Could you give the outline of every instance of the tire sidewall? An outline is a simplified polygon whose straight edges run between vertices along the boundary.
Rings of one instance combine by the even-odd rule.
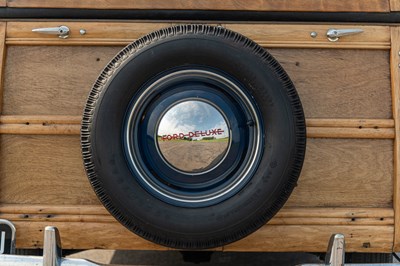
[[[293,106],[287,92],[294,86],[282,78],[279,67],[271,67],[271,61],[262,60],[267,52],[260,50],[258,54],[252,46],[219,37],[206,35],[177,35],[167,39],[148,44],[141,49],[132,53],[121,65],[121,62],[101,92],[94,112],[90,138],[92,161],[96,168],[96,185],[99,198],[116,218],[136,232],[146,238],[163,244],[168,239],[175,243],[184,242],[190,239],[194,242],[207,242],[211,233],[215,237],[213,245],[233,241],[259,228],[280,209],[295,185],[297,170],[293,167],[296,155],[303,152],[297,148],[302,145],[295,136],[303,134],[296,125],[301,124],[298,113]],[[174,68],[187,65],[212,67],[233,77],[245,88],[247,93],[257,102],[259,111],[264,121],[264,141],[263,154],[256,173],[240,192],[228,199],[213,206],[202,208],[183,208],[168,204],[154,197],[142,188],[130,170],[123,149],[123,131],[125,114],[133,98],[139,93],[143,85],[150,79],[159,74]]]

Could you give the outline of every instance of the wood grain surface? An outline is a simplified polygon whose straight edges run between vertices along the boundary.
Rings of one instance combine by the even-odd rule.
[[[3,114],[44,115],[81,115],[90,89],[100,72],[109,61],[120,49],[119,47],[104,47],[100,48],[86,47],[50,47],[41,46],[37,47],[9,47],[7,55],[5,74],[4,91],[4,103]]]
[[[371,252],[391,252],[393,241],[393,226],[347,226],[308,225],[266,225],[246,238],[232,244],[217,249],[222,251],[248,251],[277,252],[281,251],[290,252],[298,252],[302,251],[313,252],[325,252],[331,234],[340,232],[344,234],[346,238],[346,252],[356,251]],[[89,248],[104,249],[124,249],[147,250],[167,250],[167,248],[149,242],[135,235],[116,222],[112,223],[86,223],[78,222],[74,223],[58,222],[53,222],[52,225],[57,227],[60,231],[63,247],[66,249],[85,249]],[[28,222],[16,221],[15,223],[17,230],[17,248],[36,247],[42,247],[43,243],[43,231],[48,222]]]
[[[373,138],[384,139],[394,139],[395,135],[394,124],[394,119],[315,119],[311,118],[306,120],[307,128],[307,137],[312,138],[365,138],[369,139]],[[80,135],[80,130],[81,116],[45,115],[4,115],[0,117],[0,134],[45,135]]]
[[[393,155],[393,140],[316,139],[308,139],[306,159],[298,185],[291,196],[286,206],[297,207],[392,207]],[[0,197],[0,203],[43,204],[50,202],[54,204],[98,204],[98,201],[84,173],[79,141],[79,136],[46,136],[2,135],[0,141],[1,146],[0,155],[0,182],[2,186]],[[68,191],[60,197],[59,187],[64,187]]]
[[[393,238],[393,211],[390,207],[386,209],[378,208],[283,208],[269,223],[248,237],[236,243],[217,249],[227,251],[282,251],[325,251],[328,240],[330,234],[340,232],[346,235],[347,250],[355,250],[369,252],[389,252]],[[43,228],[50,223],[60,228],[64,248],[74,248],[78,249],[93,248],[143,249],[158,250],[166,248],[150,243],[136,236],[120,225],[106,212],[102,206],[86,205],[87,206],[49,205],[29,205],[1,204],[0,209],[0,218],[11,218],[17,226],[18,238],[17,246],[21,248],[26,247],[42,247]]]
[[[334,138],[357,139],[394,139],[395,135],[395,131],[394,128],[370,128],[326,127],[307,127],[307,138]],[[73,124],[32,124],[0,124],[0,134],[25,135],[80,135],[81,126]]]
[[[393,140],[367,140],[345,139],[341,140],[329,139],[308,139],[305,162],[297,186],[285,206],[308,207],[326,206],[367,207],[392,207],[393,197]]]
[[[389,70],[389,54],[385,51],[350,50],[310,49],[269,49],[287,71],[299,92],[307,118],[392,118]],[[4,102],[3,115],[81,115],[89,90],[101,70],[120,48],[116,47],[16,47],[12,46],[8,48],[4,87]],[[364,79],[367,72],[369,79]]]
[[[390,10],[393,11],[400,11],[400,1],[398,0],[390,0]]]
[[[212,23],[209,25],[224,27],[240,33],[252,39],[262,46],[267,47],[308,48],[361,49],[390,49],[390,28],[385,26],[341,25],[322,25],[280,24],[228,23],[220,24]],[[73,45],[95,45],[100,46],[121,45],[125,45],[151,32],[174,25],[188,24],[187,22],[173,23],[158,23],[152,22],[148,23],[138,22],[131,23],[123,22],[94,22],[36,21],[34,22],[8,22],[6,43],[9,45],[56,45],[60,46]],[[54,27],[64,24],[70,28],[70,33],[68,39],[61,39],[54,35],[49,35],[32,32],[33,28]],[[329,41],[326,36],[326,32],[331,28],[342,29],[354,28],[363,30],[362,33],[341,38],[336,42]],[[86,35],[80,35],[80,29],[85,29]],[[311,31],[317,34],[316,38],[311,37]]]
[[[4,70],[6,59],[6,46],[5,42],[6,38],[6,23],[4,22],[0,22],[0,114],[2,110],[3,100],[3,88],[4,74]],[[1,6],[1,2],[0,4]]]
[[[267,223],[270,225],[394,225],[394,214],[393,209],[389,208],[308,208],[291,207],[282,209]],[[55,222],[87,222],[106,223],[115,222],[115,219],[100,205],[35,205],[13,204],[0,204],[0,219],[6,219],[14,221],[20,221],[33,222],[46,221],[50,223]]]
[[[81,8],[104,9],[154,9],[158,10],[163,9],[176,9],[181,10],[185,9],[192,10],[236,10],[259,11],[308,11],[331,12],[389,12],[389,0],[354,0],[350,1],[342,0],[253,0],[249,1],[243,0],[227,0],[223,1],[203,0],[188,0],[184,1],[180,0],[169,0],[171,1],[155,0],[150,1],[142,0],[131,1],[117,0],[71,0],[67,2],[60,0],[7,0],[7,7],[28,8]]]
[[[346,252],[391,252],[393,241],[393,226],[307,226],[303,225],[299,226],[294,225],[284,226],[266,225],[253,234],[239,241],[224,247],[224,251],[270,251],[277,252],[281,251],[288,252],[326,252],[327,244],[332,234],[340,232],[345,235],[346,243]]]
[[[89,183],[84,172],[81,154],[79,136],[70,137],[66,136],[24,136],[0,135],[0,182],[1,186],[0,203],[7,203],[42,204],[50,203],[55,204],[74,204],[78,205],[91,204],[100,204]]]
[[[227,28],[240,33],[256,42],[260,45],[269,48],[277,47],[306,48],[347,48],[370,49],[390,49],[390,31],[389,27],[381,26],[345,25],[303,25],[293,24],[289,25],[263,24],[247,24],[221,24]],[[337,29],[347,29],[352,28],[364,30],[362,33],[344,37],[335,42],[329,41],[326,35],[327,31],[332,28]],[[316,37],[311,37],[311,32],[317,33]]]
[[[394,143],[394,179],[393,184],[395,220],[394,251],[400,251],[400,94],[399,90],[400,84],[400,73],[399,69],[400,57],[400,27],[392,27],[392,46],[390,62],[391,62],[391,70],[392,92],[393,111],[393,115],[395,123],[395,129],[396,135]]]
[[[306,117],[312,118],[392,118],[389,53],[385,51],[355,50],[303,49],[269,49],[270,53],[278,60],[293,81],[301,99]]]

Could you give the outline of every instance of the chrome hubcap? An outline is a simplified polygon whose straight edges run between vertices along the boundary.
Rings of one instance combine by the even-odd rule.
[[[177,170],[192,174],[204,173],[216,168],[224,158],[230,145],[230,136],[228,124],[220,112],[212,104],[197,100],[190,100],[176,104],[165,113],[160,121],[157,132],[157,142],[159,150],[162,156],[169,165]]]

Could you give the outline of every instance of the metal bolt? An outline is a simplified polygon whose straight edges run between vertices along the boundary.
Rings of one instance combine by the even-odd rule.
[[[80,31],[79,31],[81,35],[85,35],[86,34],[86,30],[84,29],[80,29]]]
[[[318,34],[318,33],[314,31],[310,33],[310,35],[312,38],[316,38]]]
[[[400,57],[400,50],[398,53]]]

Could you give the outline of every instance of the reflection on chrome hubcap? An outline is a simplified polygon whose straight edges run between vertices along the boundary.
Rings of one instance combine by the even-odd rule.
[[[176,104],[165,113],[160,121],[157,132],[158,149],[167,163],[178,170],[191,173],[203,173],[213,169],[222,161],[228,150],[230,143],[230,136],[228,124],[220,112],[211,104],[197,100],[190,100]]]

